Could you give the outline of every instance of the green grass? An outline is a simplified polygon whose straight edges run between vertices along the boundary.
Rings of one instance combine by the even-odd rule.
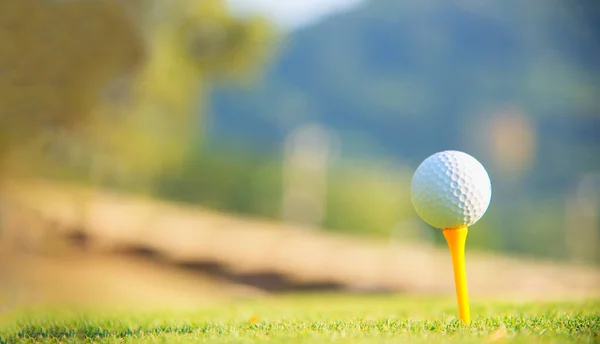
[[[116,343],[265,343],[415,343],[482,343],[492,342],[494,335],[504,343],[600,343],[600,301],[555,302],[549,303],[525,303],[481,302],[472,304],[473,322],[466,327],[456,320],[456,310],[453,300],[443,299],[372,296],[314,295],[279,297],[257,301],[239,301],[192,312],[160,311],[144,312],[93,312],[77,313],[24,310],[9,315],[5,314],[0,339],[0,343]]]

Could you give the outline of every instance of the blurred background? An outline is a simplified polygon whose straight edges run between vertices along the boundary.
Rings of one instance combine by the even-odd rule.
[[[368,273],[378,272],[370,286],[412,291],[425,290],[439,279],[448,279],[435,291],[454,292],[442,232],[426,226],[416,215],[410,201],[410,178],[420,162],[438,150],[457,149],[473,155],[487,167],[493,184],[492,202],[486,216],[470,230],[467,249],[483,256],[506,257],[506,272],[538,259],[574,271],[585,265],[587,277],[570,281],[588,289],[600,281],[596,268],[600,258],[600,5],[596,1],[358,0],[127,0],[0,0],[0,170],[3,182],[0,232],[7,251],[37,251],[35,261],[18,254],[3,257],[9,282],[26,269],[16,262],[38,267],[57,251],[52,237],[66,237],[76,246],[92,237],[114,251],[117,242],[142,255],[178,256],[187,267],[244,285],[273,285],[273,274],[301,276],[299,261],[314,260],[315,290],[343,281],[369,281]],[[381,270],[393,265],[390,246],[405,264],[421,262],[425,276]],[[226,261],[228,266],[276,264],[243,278],[214,264]],[[364,271],[333,278],[342,265],[331,265],[335,259],[348,262],[351,257],[365,264]],[[501,260],[481,260],[481,290],[487,290],[484,282]],[[338,249],[348,240],[357,247],[339,254],[324,242]],[[369,261],[361,250],[367,246],[378,259]],[[83,260],[69,256],[60,262],[68,265]],[[386,284],[392,273],[399,281]]]

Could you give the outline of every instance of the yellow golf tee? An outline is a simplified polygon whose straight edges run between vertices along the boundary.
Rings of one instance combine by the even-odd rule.
[[[455,229],[444,229],[443,233],[449,247],[451,255],[453,268],[456,292],[458,303],[459,316],[462,322],[466,323],[470,323],[470,310],[466,277],[465,258],[465,244],[468,231],[468,227],[462,227]]]

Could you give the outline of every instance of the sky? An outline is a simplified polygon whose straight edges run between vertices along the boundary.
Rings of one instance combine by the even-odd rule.
[[[226,0],[234,12],[245,14],[260,14],[265,15],[282,27],[289,29],[294,29],[309,25],[330,14],[350,8],[362,2],[364,0]]]

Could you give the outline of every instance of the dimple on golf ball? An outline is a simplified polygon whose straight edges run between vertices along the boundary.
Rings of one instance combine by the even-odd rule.
[[[417,213],[423,220],[433,227],[442,229],[451,228],[456,228],[473,225],[484,215],[490,203],[491,197],[491,183],[488,173],[482,164],[472,156],[463,152],[450,150],[436,153],[427,158],[419,165],[414,174],[411,186],[411,199]]]

